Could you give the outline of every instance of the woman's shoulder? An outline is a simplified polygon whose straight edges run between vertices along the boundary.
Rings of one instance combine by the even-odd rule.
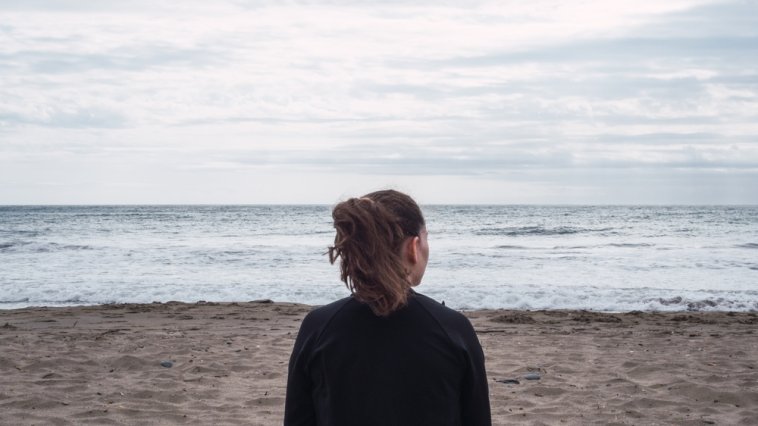
[[[316,321],[322,323],[327,321],[347,305],[354,301],[353,296],[348,296],[325,305],[315,306],[306,316],[303,321]]]
[[[447,332],[454,331],[468,333],[473,332],[473,328],[468,318],[460,312],[450,308],[425,295],[418,293],[413,293],[413,299],[439,323]]]

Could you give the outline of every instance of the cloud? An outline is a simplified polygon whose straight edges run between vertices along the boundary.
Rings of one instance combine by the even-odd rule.
[[[503,52],[496,52],[484,55],[455,57],[438,60],[398,61],[394,65],[426,69],[484,67],[536,62],[543,63],[582,62],[596,61],[604,64],[635,59],[641,59],[648,62],[662,59],[691,60],[698,60],[707,64],[718,65],[720,60],[727,59],[735,61],[733,65],[737,66],[741,63],[751,62],[750,58],[745,58],[745,53],[755,53],[758,49],[758,37],[737,37],[659,38],[638,37],[591,41],[578,41],[522,50]]]
[[[0,55],[0,70],[11,72],[43,74],[55,74],[80,73],[94,70],[107,71],[124,71],[135,72],[144,71],[158,67],[202,67],[215,62],[217,53],[211,51],[207,49],[180,49],[170,46],[150,46],[137,49],[116,49],[104,52],[87,54],[79,53],[48,51],[39,51]]]
[[[27,167],[11,177],[33,186],[35,171],[59,167],[56,179],[66,182],[61,161],[77,163],[81,173],[119,181],[127,189],[126,174],[110,177],[108,170],[120,164],[141,170],[146,177],[180,186],[187,173],[201,173],[212,187],[258,173],[305,173],[321,183],[340,173],[376,180],[436,178],[469,193],[450,194],[451,200],[471,193],[471,186],[453,184],[456,180],[505,185],[514,178],[528,188],[556,188],[578,176],[585,176],[571,194],[585,198],[610,169],[616,176],[642,174],[683,186],[683,170],[698,181],[717,178],[722,170],[740,173],[742,184],[758,177],[758,123],[758,21],[749,2],[637,1],[590,2],[558,4],[540,0],[532,2],[474,2],[463,7],[456,2],[272,2],[268,1],[190,2],[174,5],[151,2],[2,2],[0,32],[0,170],[0,179],[11,179],[9,162],[24,160]],[[293,182],[286,188],[294,197],[309,195]],[[708,201],[717,185],[703,185],[702,199]],[[533,193],[555,198],[561,192],[535,189]],[[619,201],[645,192],[628,190]],[[7,190],[0,190],[0,202],[10,200]]]
[[[63,128],[117,128],[126,126],[127,122],[124,116],[117,111],[102,109],[75,109],[66,111],[56,110],[37,115],[25,115],[8,113],[4,115],[0,115],[0,126],[4,126],[8,123],[13,123],[16,125],[41,125],[46,127]]]

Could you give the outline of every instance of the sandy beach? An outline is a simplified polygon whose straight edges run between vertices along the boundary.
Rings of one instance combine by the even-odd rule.
[[[228,424],[279,425],[282,421],[288,358],[302,317],[311,307],[297,304],[259,302],[190,304],[169,302],[144,305],[127,304],[65,308],[30,308],[0,312],[0,425],[119,424]],[[576,311],[526,311],[480,310],[466,313],[474,324],[485,351],[492,404],[493,424],[692,424],[756,424],[758,417],[758,313],[633,313],[611,314]]]

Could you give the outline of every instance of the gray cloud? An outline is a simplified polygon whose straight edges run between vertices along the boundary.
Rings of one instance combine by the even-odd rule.
[[[637,60],[653,61],[657,59],[689,61],[697,61],[702,64],[736,67],[747,64],[752,64],[754,60],[750,55],[758,54],[758,37],[754,36],[742,37],[723,36],[719,37],[681,37],[677,38],[643,37],[630,37],[613,39],[570,42],[544,47],[535,47],[520,51],[471,56],[462,56],[438,60],[394,60],[389,65],[394,66],[429,70],[445,68],[487,67],[525,63],[535,63],[588,62],[592,61],[628,63]],[[730,63],[724,64],[725,59]]]
[[[480,175],[527,169],[544,170],[644,169],[660,170],[671,169],[714,170],[727,169],[753,171],[758,177],[758,158],[742,158],[738,149],[733,149],[725,155],[712,145],[684,145],[672,150],[668,148],[648,152],[648,158],[617,158],[619,147],[637,140],[629,138],[625,140],[597,142],[585,145],[582,153],[573,152],[571,145],[555,145],[549,149],[525,142],[502,145],[476,145],[467,150],[462,143],[435,144],[428,146],[392,146],[385,144],[368,144],[320,150],[281,151],[259,150],[216,153],[209,152],[199,167],[210,167],[214,164],[229,166],[234,165],[241,167],[277,166],[301,167],[320,170],[392,175]],[[648,136],[654,140],[666,140],[666,135]],[[681,135],[673,135],[674,140],[682,140]],[[651,144],[649,140],[640,137],[644,143]]]
[[[143,71],[156,67],[201,67],[220,63],[220,53],[211,49],[199,48],[179,48],[168,45],[154,45],[149,46],[113,49],[105,52],[97,53],[86,53],[55,51],[26,51],[11,53],[0,53],[0,70],[4,71],[27,72],[42,74],[54,74],[77,73],[93,70]]]
[[[311,2],[236,1],[221,4],[188,2],[169,15],[165,6],[148,3],[53,1],[0,2],[9,19],[0,24],[0,33],[9,42],[0,47],[0,151],[0,177],[33,185],[34,171],[77,160],[76,173],[107,176],[110,169],[142,168],[146,180],[163,178],[180,186],[195,171],[210,181],[233,178],[243,186],[245,173],[283,170],[319,177],[344,173],[404,180],[404,176],[523,182],[537,188],[576,184],[577,194],[592,194],[595,187],[610,201],[614,195],[610,182],[623,187],[630,175],[635,186],[617,200],[638,198],[652,182],[668,190],[659,192],[660,199],[687,186],[687,178],[703,187],[702,200],[718,200],[725,183],[758,185],[758,126],[758,22],[751,2],[718,3],[675,12],[640,15],[613,29],[582,21],[584,30],[565,37],[530,32],[528,24],[550,29],[539,17],[489,6],[483,9],[427,1],[379,3],[336,1],[319,8],[319,15],[301,10]],[[752,196],[753,190],[734,190],[730,200]],[[14,168],[9,159],[26,161],[25,168]],[[48,180],[66,179],[63,167]],[[303,193],[294,183],[286,190]],[[529,42],[511,44],[511,37]]]
[[[44,117],[31,117],[14,114],[0,114],[0,125],[32,124],[63,128],[112,128],[123,127],[125,123],[125,118],[113,112],[101,111],[76,111],[71,113],[61,112]]]
[[[32,11],[55,12],[115,12],[131,10],[140,10],[155,4],[155,2],[147,0],[132,0],[128,2],[102,0],[98,1],[62,0],[27,0],[23,1],[3,0],[0,3],[0,10],[13,11]]]
[[[756,3],[751,0],[735,0],[701,5],[694,8],[668,14],[664,18],[656,20],[644,26],[643,30],[649,34],[664,34],[669,36],[690,35],[694,32],[703,36],[719,36],[726,33],[738,36],[758,36],[758,29],[755,24]]]

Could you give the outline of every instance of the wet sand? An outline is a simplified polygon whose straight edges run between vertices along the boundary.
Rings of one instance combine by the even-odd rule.
[[[135,305],[129,304],[65,308],[31,308],[0,312],[0,425],[116,424],[228,424],[279,425],[282,421],[288,358],[301,320],[311,307],[285,303],[204,303],[190,304],[169,302],[164,304]],[[685,424],[756,424],[758,414],[758,313],[634,313],[610,314],[579,311],[525,311],[485,310],[468,312],[485,350],[494,424]],[[539,375],[539,380],[526,380],[527,375]]]

